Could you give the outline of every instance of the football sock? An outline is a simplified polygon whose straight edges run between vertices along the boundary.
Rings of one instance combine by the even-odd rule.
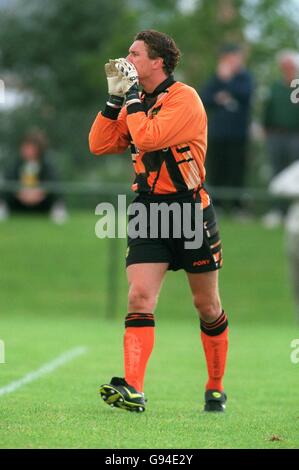
[[[223,386],[222,382],[224,374],[226,362],[228,346],[228,324],[227,317],[224,311],[222,311],[221,315],[214,321],[210,323],[200,320],[201,334],[201,338],[205,354],[208,372],[208,381],[206,385],[206,390],[214,389],[215,390],[223,391]]]
[[[145,371],[146,371],[146,367],[154,345],[154,328],[155,326],[154,315],[150,313],[129,313],[125,320],[124,349],[124,357],[125,379],[127,383],[135,388],[138,392],[143,392]]]

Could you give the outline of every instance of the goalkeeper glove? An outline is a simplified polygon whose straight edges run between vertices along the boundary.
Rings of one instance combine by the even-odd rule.
[[[135,103],[141,103],[138,87],[139,83],[138,73],[134,65],[125,59],[121,58],[116,60],[115,66],[122,76],[122,89],[126,99],[126,104],[129,105]]]
[[[122,87],[122,81],[123,77],[116,67],[116,61],[110,59],[109,62],[105,64],[105,71],[108,84],[109,99],[107,103],[110,107],[119,108],[123,105],[124,95]]]

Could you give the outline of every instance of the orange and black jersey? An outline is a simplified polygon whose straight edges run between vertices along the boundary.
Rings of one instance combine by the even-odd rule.
[[[104,112],[98,114],[92,126],[89,136],[90,151],[96,155],[118,153],[122,153],[130,146],[136,178],[132,186],[133,191],[141,193],[160,194],[167,194],[187,191],[201,186],[205,179],[205,170],[204,166],[207,143],[207,118],[202,102],[194,89],[181,82],[177,82],[170,76],[156,88],[152,94],[141,93],[142,104],[134,104],[120,110],[107,106]]]

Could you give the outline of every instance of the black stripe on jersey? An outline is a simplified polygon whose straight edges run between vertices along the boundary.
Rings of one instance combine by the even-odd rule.
[[[183,163],[189,162],[194,160],[194,159],[190,157],[190,158],[177,161],[177,165],[179,165]]]
[[[173,184],[175,187],[177,191],[184,191],[188,190],[188,187],[179,169],[176,161],[174,156],[172,152],[168,147],[166,150],[162,150],[163,153],[166,166],[168,172]]]
[[[187,146],[180,148],[176,148],[176,151],[179,153],[183,153],[189,151],[190,151],[190,147],[188,146]]]

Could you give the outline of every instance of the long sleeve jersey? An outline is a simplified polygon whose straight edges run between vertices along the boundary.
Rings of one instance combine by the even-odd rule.
[[[175,82],[172,77],[168,77],[165,81],[160,84],[152,94],[141,93],[142,104],[134,104],[120,110],[107,106],[105,110],[98,114],[92,126],[89,136],[89,143],[91,152],[97,155],[122,153],[130,146],[135,175],[135,180],[132,186],[132,190],[139,193],[161,194],[176,193],[190,190],[202,185],[205,178],[205,170],[204,166],[207,143],[207,117],[202,103],[195,89],[180,82]]]

